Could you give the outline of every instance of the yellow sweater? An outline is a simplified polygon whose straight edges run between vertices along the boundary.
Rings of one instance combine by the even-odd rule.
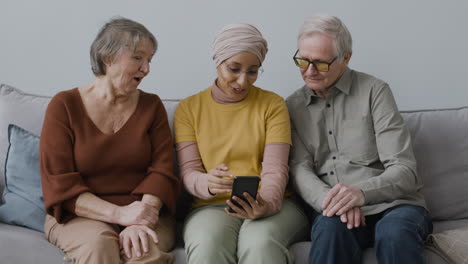
[[[229,172],[236,176],[260,176],[262,168],[263,152],[266,144],[275,143],[291,143],[289,116],[283,99],[274,93],[252,86],[247,97],[239,103],[226,105],[215,102],[211,95],[211,87],[199,93],[189,97],[181,101],[175,113],[174,124],[176,143],[193,141],[197,142],[200,154],[205,171],[209,171],[224,162],[229,168]],[[209,200],[196,199],[194,206],[197,207],[210,204],[223,203],[229,198],[231,194],[221,194]]]

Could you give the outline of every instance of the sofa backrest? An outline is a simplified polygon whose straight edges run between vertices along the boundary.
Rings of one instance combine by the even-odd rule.
[[[417,161],[418,175],[423,181],[424,186],[423,191],[429,210],[434,220],[461,219],[468,219],[468,213],[468,107],[453,109],[410,111],[403,111],[402,114],[406,122],[411,134],[413,147]]]
[[[468,108],[460,108],[458,109],[414,111],[403,111],[402,115],[406,120],[411,133],[415,155],[418,162],[418,173],[424,183],[423,191],[431,214],[435,220],[442,220],[468,218],[468,139],[465,135],[468,131]],[[7,130],[8,124],[12,123],[36,134],[40,135],[45,110],[51,97],[28,94],[5,84],[0,84],[0,194],[3,190],[4,182],[4,166],[8,145],[8,137]],[[178,100],[163,100],[172,130],[173,115],[178,104]]]

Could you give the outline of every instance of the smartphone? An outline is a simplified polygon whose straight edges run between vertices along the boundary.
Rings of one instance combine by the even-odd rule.
[[[261,177],[255,176],[236,176],[234,180],[233,185],[231,197],[231,200],[236,206],[241,207],[238,203],[233,200],[232,199],[233,196],[239,197],[241,199],[247,202],[247,201],[243,194],[245,192],[249,193],[255,200],[256,198],[257,192],[259,184],[260,178]],[[234,213],[236,212],[230,207],[229,208],[229,212]]]

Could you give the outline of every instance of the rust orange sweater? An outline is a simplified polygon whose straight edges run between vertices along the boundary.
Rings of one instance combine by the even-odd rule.
[[[139,101],[135,111],[121,129],[113,134],[104,134],[99,130],[88,116],[81,99],[78,88],[60,92],[51,101],[47,109],[40,140],[40,160],[43,194],[47,213],[55,217],[60,224],[74,217],[75,203],[78,196],[84,192],[91,192],[102,199],[119,206],[127,205],[142,198],[142,194],[151,194],[159,197],[170,212],[174,214],[176,201],[180,187],[179,179],[173,174],[173,144],[165,109],[158,96],[140,91]]]

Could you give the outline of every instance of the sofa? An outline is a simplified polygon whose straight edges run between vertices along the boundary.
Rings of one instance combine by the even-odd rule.
[[[466,135],[468,131],[468,107],[453,109],[413,111],[402,111],[403,116],[407,123],[411,133],[415,153],[418,163],[418,172],[424,183],[423,192],[426,198],[427,204],[434,221],[434,235],[428,239],[425,254],[427,258],[427,263],[451,263],[462,260],[468,252],[468,221],[468,139]],[[11,123],[39,136],[45,110],[51,97],[29,94],[6,84],[0,84],[0,194],[5,190],[5,163],[9,149],[8,127]],[[47,242],[42,232],[19,226],[0,222],[0,262],[5,264],[54,263],[63,263],[64,255],[62,251]],[[291,246],[290,251],[294,254],[296,263],[307,263],[308,251],[311,245],[310,241],[302,241]],[[172,252],[177,264],[186,263],[186,256],[179,236],[177,246]],[[175,109],[178,104],[178,100],[163,100],[171,125]],[[363,263],[377,263],[373,249],[368,249],[364,252]],[[17,207],[18,212],[26,209]]]

